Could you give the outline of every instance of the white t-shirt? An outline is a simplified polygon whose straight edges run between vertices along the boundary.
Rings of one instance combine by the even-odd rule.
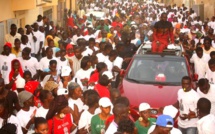
[[[203,53],[203,54],[202,58],[199,58],[196,53],[194,54],[193,54],[190,60],[191,63],[194,63],[195,71],[195,73],[197,73],[199,77],[198,78],[198,79],[205,78],[205,74],[207,70],[207,64],[210,59],[210,56],[207,54]]]
[[[92,34],[93,35],[88,35],[84,36],[84,39],[87,41],[89,41],[90,38],[94,38],[96,37]]]
[[[96,55],[98,59],[98,62],[105,62],[105,59],[109,57],[102,54],[103,53],[99,53],[97,54]]]
[[[61,72],[62,67],[65,66],[70,66],[69,61],[66,57],[66,60],[65,61],[61,61],[59,56],[57,59],[58,67],[58,68]]]
[[[118,125],[117,125],[113,120],[107,129],[105,133],[106,134],[115,134],[113,133],[117,132]]]
[[[109,58],[106,58],[104,62],[107,66],[107,69],[112,72],[113,64],[114,63],[110,61]]]
[[[76,104],[78,108],[79,114],[83,109],[84,104],[83,101],[79,98],[76,100],[75,100],[71,98],[69,98],[68,103],[69,103],[69,107],[71,107],[74,111],[74,104]]]
[[[22,66],[23,71],[27,71],[27,70],[31,72],[32,76],[34,76],[37,72],[37,70],[40,70],[40,66],[38,60],[36,58],[32,57],[31,56],[29,60],[25,60],[21,57],[18,58],[18,59],[20,62]]]
[[[21,51],[25,48],[27,48],[25,47],[31,48],[31,45],[29,43],[25,44],[25,45],[21,43],[21,47],[20,45]]]
[[[182,132],[178,129],[173,127],[170,132],[170,134],[182,134]],[[147,134],[151,134],[154,130],[156,126],[157,125],[152,125],[149,129]]]
[[[215,132],[215,116],[212,114],[208,114],[210,115],[207,115],[201,118],[197,123],[198,134],[214,134]]]
[[[40,42],[44,42],[44,38],[43,35],[44,37],[43,32],[42,34],[39,30],[35,32],[34,30],[33,33],[34,35],[37,39],[36,43],[35,41],[32,47],[31,53],[37,54],[39,50],[40,46]],[[41,48],[42,48],[42,47],[41,46]]]
[[[28,44],[30,44],[31,48],[30,46],[31,50],[31,54],[32,53],[32,49],[34,45],[34,42],[32,33],[28,34],[29,35],[25,34],[28,36]]]
[[[74,79],[75,78],[77,78],[81,80],[87,78],[89,80],[91,74],[94,70],[91,68],[87,70],[83,70],[82,68],[80,69],[76,72]]]
[[[78,129],[83,129],[81,128],[89,129],[91,121],[91,119],[94,115],[95,114],[91,114],[88,110],[86,110],[81,114],[80,119],[78,125]]]
[[[183,89],[179,89],[178,94],[179,107],[180,115],[183,116],[183,114],[189,114],[189,110],[195,112],[197,115],[197,103],[200,97],[199,97],[198,93],[194,90],[192,89],[188,92],[184,92]],[[182,120],[179,116],[178,121],[178,125],[183,128],[194,127],[196,127],[196,124],[198,120],[197,118],[193,118],[189,120],[188,119],[184,120]]]
[[[11,61],[17,58],[16,57],[14,54],[9,54],[8,56],[2,55],[0,55],[0,71],[2,75],[2,77],[4,80],[5,84],[8,84],[9,82],[9,74],[11,70]]]
[[[115,66],[119,68],[120,70],[122,68],[123,60],[121,57],[117,56],[113,63],[113,66]],[[115,81],[117,76],[119,73],[118,72],[114,72],[115,79],[112,81]]]
[[[214,115],[215,115],[215,85],[214,84],[210,84],[210,88],[207,94],[202,93],[199,88],[197,88],[197,92],[201,98],[203,97],[208,99],[209,101],[210,99],[211,105],[211,109],[210,113]]]
[[[206,72],[205,78],[207,78],[211,84],[215,84],[215,72],[212,72],[209,67]]]
[[[58,61],[56,57],[52,57],[52,59],[48,59],[47,57],[43,57],[40,61],[39,63],[40,67],[40,68],[43,72],[43,70],[49,68],[49,63],[51,60],[55,60]],[[58,64],[57,63],[57,65],[58,65]]]
[[[81,36],[74,35],[72,38],[72,42],[76,44],[74,45],[77,45],[77,40],[81,38],[84,38],[84,36],[80,35]]]
[[[8,118],[7,122],[13,124],[15,124],[17,129],[16,134],[23,134],[21,126],[19,121],[17,117],[13,115],[12,115]],[[2,128],[3,120],[4,119],[0,118],[0,128]]]
[[[213,23],[211,20],[208,24],[208,26],[214,29],[215,31],[215,20]]]
[[[30,110],[29,111],[25,111],[21,109],[17,114],[18,115],[16,115],[19,121],[21,126],[24,128],[25,128],[28,123],[33,116],[34,116],[34,111],[38,108],[34,107],[30,107]]]
[[[47,115],[49,109],[46,109],[42,106],[38,108],[36,112],[35,117],[42,117],[46,119],[46,115]]]
[[[85,56],[91,56],[93,54],[93,50],[92,50],[87,47],[86,46],[86,50],[82,52],[82,56],[84,57]]]

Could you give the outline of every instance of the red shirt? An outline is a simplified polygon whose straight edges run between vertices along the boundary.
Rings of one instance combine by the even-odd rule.
[[[64,118],[62,119],[56,119],[54,116],[52,119],[48,120],[49,132],[48,134],[59,134],[70,133],[70,132],[72,125],[72,121],[71,116],[70,114],[66,114]]]
[[[96,90],[101,98],[104,97],[108,97],[110,100],[110,93],[107,87],[103,86],[99,84],[96,84],[94,89]]]
[[[91,75],[89,80],[89,84],[92,83],[98,82],[99,78],[99,71],[98,73],[96,69],[92,75]]]

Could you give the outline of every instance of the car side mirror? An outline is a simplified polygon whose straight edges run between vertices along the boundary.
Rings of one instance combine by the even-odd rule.
[[[193,74],[193,81],[198,81],[198,74],[194,73],[196,74]]]

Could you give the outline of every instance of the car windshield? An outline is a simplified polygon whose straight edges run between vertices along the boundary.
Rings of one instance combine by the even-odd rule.
[[[156,57],[156,58],[135,58],[129,70],[126,78],[131,81],[139,83],[159,84],[163,85],[167,84],[174,85],[179,85],[181,84],[181,80],[183,76],[187,76],[189,74],[188,73],[185,60],[183,59],[176,59],[160,57]]]

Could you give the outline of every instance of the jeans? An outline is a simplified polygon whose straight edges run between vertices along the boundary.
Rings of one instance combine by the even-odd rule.
[[[183,128],[179,127],[178,129],[183,133],[181,134],[199,134],[197,132],[197,128],[195,127]]]

